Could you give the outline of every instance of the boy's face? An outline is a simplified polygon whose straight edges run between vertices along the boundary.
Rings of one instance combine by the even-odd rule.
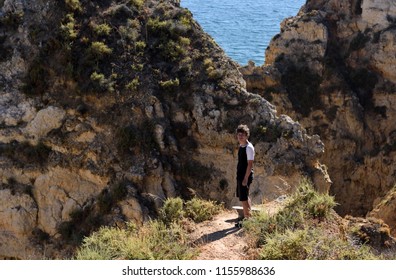
[[[238,132],[237,135],[238,142],[241,144],[246,144],[247,142],[247,134],[243,132]]]

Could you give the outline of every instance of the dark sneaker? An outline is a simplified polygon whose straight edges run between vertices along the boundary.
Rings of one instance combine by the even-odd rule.
[[[235,225],[235,227],[240,228],[242,228],[242,221],[238,221]]]

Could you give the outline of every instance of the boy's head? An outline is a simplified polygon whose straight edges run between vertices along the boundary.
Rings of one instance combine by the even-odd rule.
[[[250,131],[247,125],[241,124],[237,127],[236,132],[236,134],[240,133],[244,133],[248,139],[249,135],[250,137]]]

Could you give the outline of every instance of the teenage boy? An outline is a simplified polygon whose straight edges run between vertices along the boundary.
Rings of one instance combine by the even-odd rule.
[[[250,131],[247,125],[239,125],[236,130],[236,134],[239,145],[238,155],[237,174],[237,184],[236,195],[242,203],[244,218],[249,218],[250,216],[251,204],[249,196],[249,188],[253,180],[253,164],[255,152],[254,147],[248,140],[250,135]],[[236,225],[240,227],[240,222]]]

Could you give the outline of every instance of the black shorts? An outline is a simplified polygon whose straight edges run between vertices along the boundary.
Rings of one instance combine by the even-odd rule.
[[[252,182],[253,181],[249,180],[247,186],[242,186],[242,180],[237,180],[236,196],[239,197],[239,201],[247,201],[248,199],[249,193],[249,189],[250,185]]]

